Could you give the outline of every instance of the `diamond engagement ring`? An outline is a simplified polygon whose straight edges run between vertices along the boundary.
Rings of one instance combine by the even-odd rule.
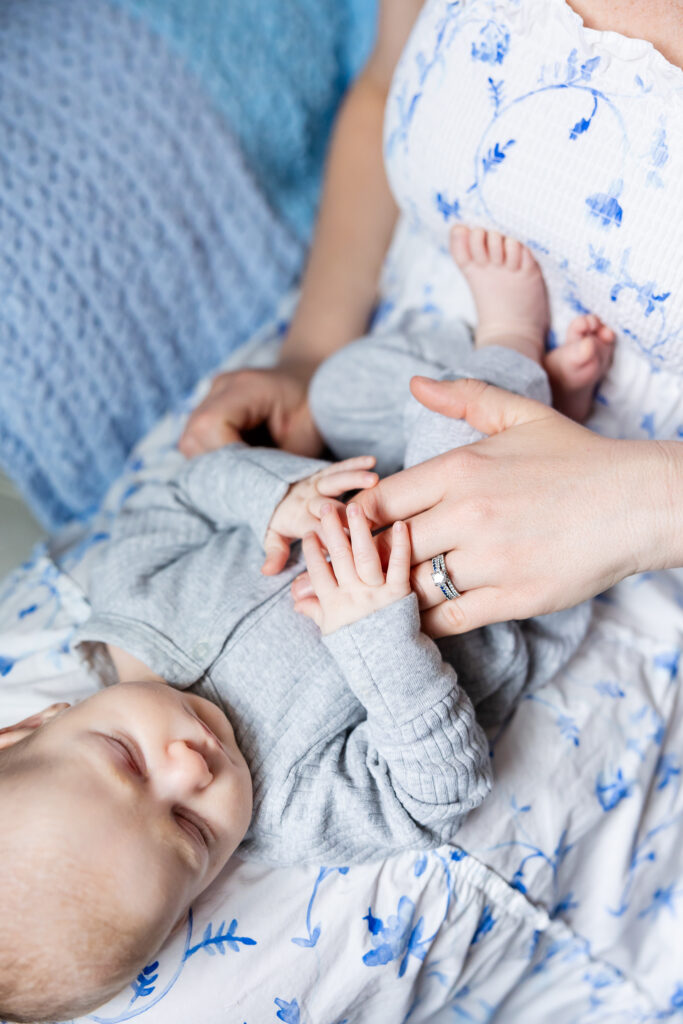
[[[445,554],[441,554],[432,558],[432,569],[431,578],[435,586],[439,588],[448,601],[461,597],[461,593],[456,588],[447,570],[445,560]]]

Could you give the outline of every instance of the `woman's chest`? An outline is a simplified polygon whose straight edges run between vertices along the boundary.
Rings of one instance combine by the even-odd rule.
[[[400,205],[421,234],[445,250],[450,227],[457,222],[486,225],[523,240],[534,252],[546,276],[556,329],[561,333],[572,315],[587,310],[598,312],[656,370],[664,364],[683,373],[683,188],[683,74],[643,41],[587,30],[563,0],[429,0],[400,62],[387,108],[385,150],[388,174]]]

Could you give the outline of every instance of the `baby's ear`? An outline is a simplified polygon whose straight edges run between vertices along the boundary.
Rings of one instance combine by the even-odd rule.
[[[13,745],[28,736],[62,711],[70,707],[68,703],[62,702],[53,704],[39,712],[34,714],[15,724],[0,729],[0,750]]]

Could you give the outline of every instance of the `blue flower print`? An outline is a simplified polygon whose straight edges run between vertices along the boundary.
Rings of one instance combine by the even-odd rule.
[[[505,27],[490,19],[479,33],[479,41],[472,43],[471,54],[473,59],[494,65],[502,63],[509,50],[510,42],[510,34]]]
[[[608,229],[612,226],[620,227],[623,219],[623,209],[618,200],[622,186],[622,182],[618,182],[607,192],[597,192],[587,197],[585,201],[591,216],[597,219],[604,228]]]
[[[610,779],[604,772],[599,773],[596,783],[595,792],[604,812],[612,811],[623,799],[631,796],[634,782],[625,780],[621,768],[616,771]]]
[[[443,192],[438,192],[435,199],[437,211],[443,216],[445,221],[452,219],[460,220],[460,202],[456,199],[449,201]]]
[[[400,896],[396,915],[391,915],[385,922],[373,916],[371,909],[365,917],[375,948],[362,957],[363,963],[369,967],[382,966],[401,958],[398,974],[399,979],[404,976],[410,955],[422,961],[426,955],[431,939],[423,939],[424,920],[421,916],[413,927],[415,905],[407,896]]]

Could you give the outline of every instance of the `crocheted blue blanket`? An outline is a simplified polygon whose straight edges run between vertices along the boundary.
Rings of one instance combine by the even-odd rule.
[[[281,295],[297,278],[313,213],[324,148],[335,106],[371,39],[374,0],[249,0],[249,4],[206,0],[2,0],[0,14],[0,462],[48,529],[91,513],[123,465],[130,448],[152,423],[272,314]]]

